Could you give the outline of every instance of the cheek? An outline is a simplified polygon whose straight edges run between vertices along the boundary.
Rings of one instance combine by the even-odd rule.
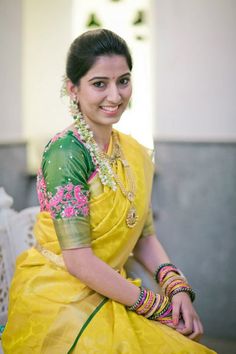
[[[132,93],[132,84],[130,84],[127,88],[127,95],[130,97]]]
[[[88,97],[88,101],[87,99],[89,105],[94,105],[94,106],[99,104],[104,100],[104,96],[105,96],[103,93],[99,92],[90,91],[87,96]]]
[[[126,95],[126,99],[129,100],[131,98],[132,92],[132,87],[131,87],[127,89]]]
[[[96,102],[98,95],[94,90],[92,87],[81,87],[81,91],[78,93],[78,97],[81,102],[83,102],[84,105],[93,104],[91,103]]]

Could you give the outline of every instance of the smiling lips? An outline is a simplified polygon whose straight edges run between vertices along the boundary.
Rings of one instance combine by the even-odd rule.
[[[115,106],[100,106],[101,109],[105,112],[109,114],[113,114],[117,113],[118,109],[119,109],[119,105]]]

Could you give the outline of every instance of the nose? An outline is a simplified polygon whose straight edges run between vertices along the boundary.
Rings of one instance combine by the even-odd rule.
[[[113,84],[115,85],[110,85],[109,89],[108,90],[107,97],[107,101],[109,101],[111,103],[115,104],[119,104],[121,101],[121,95],[119,89],[120,88],[116,86],[118,85]]]

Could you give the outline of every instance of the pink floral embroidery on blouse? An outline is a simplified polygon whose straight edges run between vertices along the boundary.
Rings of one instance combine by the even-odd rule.
[[[45,180],[43,176],[42,170],[41,167],[38,171],[37,178],[37,192],[40,205],[40,211],[48,211],[49,207],[47,197],[46,188],[46,184]]]
[[[49,211],[51,215],[54,219],[67,218],[78,216],[88,216],[89,212],[88,201],[88,191],[83,191],[80,185],[76,185],[76,186],[71,183],[63,186],[59,186],[55,189],[57,189],[56,194],[53,196],[51,192],[47,192],[45,180],[42,173],[42,169],[40,169],[38,173],[37,182],[37,189],[38,197],[40,204],[40,211]]]
[[[77,140],[81,142],[82,142],[82,140],[79,134],[77,129],[74,127],[72,128],[72,132],[74,136],[74,138],[75,136]]]
[[[88,203],[88,191],[83,191],[80,185],[75,186],[71,183],[64,186],[58,186],[56,194],[53,196],[48,192],[49,202],[49,206],[50,212],[53,218],[68,218],[81,215],[82,216],[88,216],[89,212]]]
[[[69,128],[67,128],[62,131],[58,133],[51,139],[46,147],[44,152],[46,152],[48,150],[52,143],[56,142],[58,139],[63,138],[66,134],[68,132]]]
[[[67,128],[62,131],[58,133],[51,139],[50,143],[52,143],[56,141],[60,138],[64,137],[68,130],[68,128]]]

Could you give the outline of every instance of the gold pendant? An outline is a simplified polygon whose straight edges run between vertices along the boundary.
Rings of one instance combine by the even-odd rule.
[[[130,190],[127,194],[127,197],[130,202],[133,202],[134,200],[134,193],[131,191]]]
[[[126,219],[127,226],[131,228],[135,226],[137,222],[138,217],[137,214],[136,208],[132,205],[129,209],[127,214]]]

